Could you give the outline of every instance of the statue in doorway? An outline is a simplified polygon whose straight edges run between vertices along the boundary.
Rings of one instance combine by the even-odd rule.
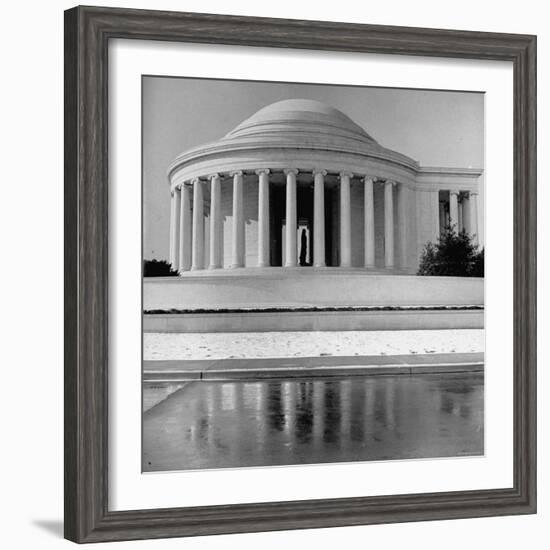
[[[302,229],[300,241],[300,246],[299,265],[301,266],[305,266],[306,264],[307,250],[307,237],[306,230]]]

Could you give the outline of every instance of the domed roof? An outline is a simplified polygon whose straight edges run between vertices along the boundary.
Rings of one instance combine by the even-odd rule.
[[[184,152],[175,159],[168,169],[169,180],[175,171],[180,171],[180,178],[201,176],[205,173],[257,168],[267,166],[275,170],[289,162],[295,163],[297,169],[307,169],[323,163],[319,155],[325,155],[330,169],[340,170],[347,169],[360,173],[368,159],[377,159],[387,163],[397,164],[416,171],[418,164],[413,159],[382,146],[349,117],[339,110],[322,102],[308,99],[292,99],[281,101],[265,106],[218,140],[198,146]]]
[[[346,115],[337,109],[319,101],[304,99],[291,99],[273,103],[261,109],[240,124],[222,139],[231,139],[249,137],[281,137],[285,135],[296,138],[299,133],[304,137],[311,137],[314,141],[328,137],[354,139],[375,145],[376,141]]]

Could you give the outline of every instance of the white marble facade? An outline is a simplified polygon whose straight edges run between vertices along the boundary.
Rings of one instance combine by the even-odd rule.
[[[215,270],[249,267],[277,267],[290,269],[305,266],[411,273],[416,271],[421,251],[426,242],[435,240],[448,224],[477,237],[480,224],[478,198],[481,169],[423,167],[409,157],[383,147],[342,112],[318,101],[297,99],[277,102],[262,109],[219,140],[184,152],[171,164],[168,173],[171,191],[170,263],[183,275]]]

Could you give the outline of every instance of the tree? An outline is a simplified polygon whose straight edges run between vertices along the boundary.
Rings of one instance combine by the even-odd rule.
[[[143,277],[157,277],[174,276],[178,276],[178,272],[175,270],[173,270],[171,264],[164,260],[158,260],[154,259],[152,260],[144,260],[143,273]]]
[[[429,242],[425,245],[421,258],[417,275],[430,276],[484,277],[484,249],[479,250],[478,246],[473,242],[473,237],[464,231],[457,233],[454,227],[448,227],[439,238],[437,243]]]

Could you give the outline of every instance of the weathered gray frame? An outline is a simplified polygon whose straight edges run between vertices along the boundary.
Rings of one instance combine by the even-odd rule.
[[[76,542],[89,542],[214,534],[535,513],[536,509],[536,40],[534,36],[338,23],[88,7],[77,7],[65,12],[65,537]],[[108,410],[107,406],[108,352],[108,132],[107,83],[108,43],[111,38],[173,41],[481,59],[512,61],[514,69],[514,464],[514,488],[453,492],[248,504],[109,512],[108,507]]]

